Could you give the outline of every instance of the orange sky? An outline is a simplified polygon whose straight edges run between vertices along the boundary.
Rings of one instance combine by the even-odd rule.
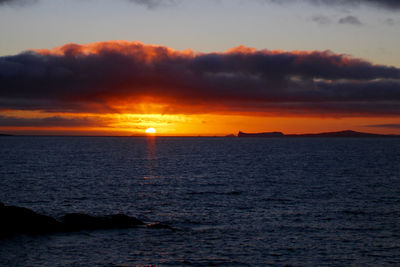
[[[376,118],[372,117],[366,118],[323,118],[301,117],[271,117],[265,116],[231,115],[205,114],[190,115],[178,114],[171,115],[151,114],[107,114],[99,117],[95,115],[98,122],[98,126],[73,126],[69,127],[57,126],[32,126],[8,127],[4,126],[0,127],[0,132],[16,134],[51,135],[112,135],[118,136],[145,135],[145,130],[150,127],[154,127],[157,131],[157,135],[162,136],[222,136],[230,134],[236,134],[240,130],[246,132],[258,132],[281,131],[288,134],[303,133],[313,133],[331,131],[339,131],[349,129],[365,132],[388,134],[400,134],[400,129],[395,129],[379,127],[366,127],[370,125],[394,124],[399,120],[396,118]],[[90,116],[94,115],[72,115],[67,115],[73,117]],[[37,118],[37,114],[32,115]]]

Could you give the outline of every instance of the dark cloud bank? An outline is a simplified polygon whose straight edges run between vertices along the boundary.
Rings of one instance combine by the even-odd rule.
[[[392,10],[396,9],[396,10],[400,9],[400,1],[396,0],[264,0],[265,2],[270,3],[284,4],[295,3],[307,3],[315,5],[328,6],[333,6],[352,7],[365,6],[378,7]]]
[[[71,44],[53,51],[28,52],[12,56],[0,57],[0,110],[40,110],[52,112],[85,112],[98,113],[123,112],[116,103],[129,104],[133,113],[138,102],[147,97],[157,102],[169,104],[164,111],[165,113],[236,112],[272,113],[286,115],[336,116],[400,116],[400,68],[372,64],[365,61],[327,52],[283,52],[259,51],[242,47],[223,53],[199,54],[175,51],[161,46],[149,46],[134,42],[106,42],[83,46]]]
[[[158,7],[167,6],[173,5],[178,3],[182,0],[122,0],[124,1],[136,4],[145,6],[150,9]],[[13,6],[31,4],[41,1],[39,0],[0,0],[0,6],[3,5],[9,5]],[[68,1],[70,0],[65,0]]]
[[[269,3],[281,4],[300,3],[306,3],[315,5],[330,6],[356,7],[365,5],[366,6],[378,7],[387,9],[392,10],[400,10],[400,1],[396,0],[264,0],[264,2]],[[179,3],[184,0],[122,0],[145,6],[149,8],[153,8],[161,6],[167,6]],[[17,5],[37,2],[40,0],[0,0],[0,5],[4,4]]]
[[[48,117],[42,118],[22,118],[7,116],[0,116],[0,127],[69,127],[92,126],[101,126],[103,127],[107,124],[103,121],[95,118],[86,118],[88,117],[80,118],[66,118],[59,116]]]
[[[15,6],[22,6],[30,4],[33,4],[39,1],[40,0],[0,0],[0,6],[4,5]]]

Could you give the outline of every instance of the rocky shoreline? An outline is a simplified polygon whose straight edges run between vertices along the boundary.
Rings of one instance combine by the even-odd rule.
[[[134,217],[123,214],[116,214],[101,216],[94,216],[82,213],[68,213],[58,219],[37,213],[32,210],[23,207],[13,206],[7,206],[0,202],[0,239],[20,234],[30,234],[34,235],[43,234],[47,234],[59,232],[74,232],[86,230],[97,230],[138,228],[139,227],[143,228],[166,229],[174,230],[174,228],[168,225],[160,223],[146,223]]]

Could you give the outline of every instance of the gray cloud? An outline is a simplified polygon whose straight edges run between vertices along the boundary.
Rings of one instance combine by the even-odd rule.
[[[168,6],[176,4],[181,1],[179,0],[128,0],[128,1],[136,4],[143,5],[150,9],[162,6]]]
[[[358,25],[362,25],[361,21],[356,17],[351,15],[344,17],[340,19],[339,19],[338,23],[341,24],[345,24]]]
[[[400,1],[396,0],[263,0],[264,2],[269,3],[281,4],[300,3],[308,3],[314,5],[320,6],[345,7],[353,7],[366,6],[382,8],[389,10],[400,10]],[[148,8],[152,9],[157,7],[175,5],[185,0],[122,0],[133,3],[146,6]],[[38,0],[0,0],[0,6],[4,4],[11,5],[21,5],[30,4],[40,1]]]
[[[182,0],[124,0],[135,4],[142,5],[150,9],[151,9],[164,6],[169,6],[174,5],[180,2]],[[22,6],[39,2],[39,0],[0,0],[0,6],[2,5],[17,6]]]
[[[396,0],[264,0],[265,2],[272,3],[284,4],[295,3],[307,3],[315,5],[325,6],[348,7],[352,7],[367,6],[383,8],[391,10],[397,9],[396,10],[400,9],[400,1]]]
[[[370,5],[384,8],[393,9],[399,9],[400,7],[400,2],[396,0],[308,0],[311,2],[317,4],[333,5],[346,6],[351,6]]]
[[[0,0],[0,6],[4,5],[15,6],[22,6],[36,3],[40,0]]]
[[[312,21],[317,23],[321,25],[324,25],[331,24],[331,19],[329,17],[321,15],[316,15],[311,18]]]
[[[388,18],[384,20],[384,24],[385,24],[389,26],[393,26],[398,23],[393,19],[392,18]]]

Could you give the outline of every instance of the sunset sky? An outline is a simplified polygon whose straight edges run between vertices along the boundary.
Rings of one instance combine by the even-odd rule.
[[[0,0],[0,133],[51,135],[142,135],[150,127],[156,128],[157,135],[228,135],[240,131],[249,132],[281,131],[285,133],[308,133],[351,129],[364,132],[400,134],[400,1],[392,0],[158,0]]]

